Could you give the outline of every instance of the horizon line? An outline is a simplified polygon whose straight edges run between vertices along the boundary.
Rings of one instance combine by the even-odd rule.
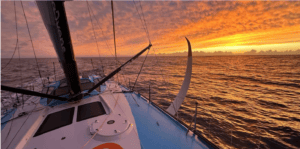
[[[231,54],[215,55],[211,54],[203,55],[193,55],[193,57],[202,57],[211,56],[209,57],[218,56],[296,56],[300,55],[300,53],[298,54]],[[167,54],[163,55],[165,54],[156,55],[157,56],[166,57],[166,56],[169,57],[188,57],[184,55],[174,55],[175,54],[179,54],[178,53],[174,53],[172,56],[172,54]],[[87,56],[81,56],[77,57],[74,58],[99,58],[99,57]],[[56,59],[54,58],[58,59],[58,57],[39,57],[36,59],[47,58],[51,58]],[[24,58],[19,58],[22,59],[30,59],[35,57],[22,57]],[[116,57],[108,56],[106,57],[100,57],[101,58],[114,58]],[[131,57],[133,56],[119,56],[121,57],[117,57],[120,58]],[[148,55],[148,57],[151,56],[151,57],[155,57],[156,56],[155,55]],[[12,59],[10,58],[2,58],[1,56],[1,59]],[[20,59],[18,58],[11,58],[14,59]],[[144,56],[139,56],[142,57],[146,57]]]

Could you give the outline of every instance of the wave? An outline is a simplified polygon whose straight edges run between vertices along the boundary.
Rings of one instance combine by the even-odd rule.
[[[210,97],[210,100],[211,98],[214,102],[215,101],[220,104],[230,104],[228,105],[233,104],[245,105],[248,103],[246,101],[242,101],[234,100],[223,98],[216,96],[212,96],[214,97]]]
[[[260,100],[257,101],[258,103],[259,104],[266,107],[271,108],[288,108],[286,105],[274,102],[270,101]]]
[[[300,103],[297,99],[300,94],[300,82],[299,78],[300,74],[300,67],[296,67],[295,63],[300,64],[299,58],[275,56],[258,56],[248,57],[242,56],[240,57],[203,57],[193,59],[193,65],[192,82],[185,100],[184,104],[178,114],[180,119],[190,124],[192,118],[194,114],[195,107],[194,100],[198,101],[199,105],[197,123],[197,129],[201,132],[221,148],[294,148],[299,147],[300,134],[296,130],[294,124],[300,123],[299,113]],[[173,68],[185,70],[186,64],[186,57],[159,57],[159,63],[151,63],[147,60],[135,87],[135,91],[139,92],[147,98],[149,95],[149,81],[151,78],[151,100],[156,103],[161,107],[165,109],[170,105],[171,100],[175,98],[180,88],[182,82],[180,78],[184,78],[183,74],[179,74]],[[35,90],[39,90],[41,83],[34,59],[24,59],[23,78],[24,84],[33,85]],[[120,83],[128,84],[133,85],[144,59],[142,58],[132,63],[127,67],[122,70],[119,74]],[[56,81],[64,76],[63,70],[60,67],[57,59],[45,59],[40,64],[43,77],[52,76],[52,81],[54,77],[53,66],[54,61],[56,65]],[[18,78],[20,72],[12,70],[17,68],[9,67],[2,71],[1,82],[12,86],[20,84]],[[80,74],[100,71],[101,62],[97,60],[94,61],[94,65],[97,70],[88,70],[93,68],[89,58],[78,58],[77,63]],[[103,58],[106,63],[104,68],[106,75],[111,72],[116,68],[114,58]],[[11,97],[3,91],[1,96],[7,103]],[[286,63],[290,66],[283,67],[279,67],[280,63]],[[120,60],[125,62],[126,58],[120,58]],[[277,128],[277,124],[285,125]],[[277,115],[282,111],[283,116]],[[278,61],[278,57],[285,61]],[[163,73],[164,80],[160,74]],[[123,79],[123,73],[125,77],[125,82]],[[18,66],[17,63],[13,66]]]
[[[249,81],[256,82],[264,84],[274,85],[285,86],[289,86],[293,87],[300,88],[300,84],[292,83],[282,82],[274,81],[263,79],[258,79],[254,77],[241,76],[237,76],[225,75],[227,77],[233,79],[247,80]]]

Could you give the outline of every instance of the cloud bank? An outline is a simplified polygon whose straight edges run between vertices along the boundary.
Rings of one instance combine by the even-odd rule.
[[[222,56],[239,55],[300,55],[300,49],[293,51],[294,50],[281,51],[273,50],[261,51],[257,52],[259,51],[253,49],[253,50],[242,53],[236,53],[230,52],[224,51],[226,52],[220,51],[209,52],[199,51],[193,52],[193,56]],[[186,56],[189,54],[186,52],[176,52],[174,53],[168,53],[170,54],[162,53],[156,54],[156,56]],[[154,56],[153,54],[152,56]]]

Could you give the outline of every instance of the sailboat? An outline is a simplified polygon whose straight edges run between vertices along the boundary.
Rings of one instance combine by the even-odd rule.
[[[25,102],[29,104],[24,107],[15,107],[8,111],[1,119],[1,147],[7,149],[15,148],[20,149],[69,148],[108,149],[130,149],[189,148],[193,149],[212,148],[218,147],[202,136],[198,131],[182,122],[175,116],[184,100],[189,87],[192,71],[192,49],[189,40],[186,38],[188,45],[188,58],[186,71],[184,81],[178,94],[171,104],[166,110],[161,108],[150,100],[110,79],[123,69],[122,68],[151,48],[151,43],[149,45],[109,74],[103,77],[97,75],[85,76],[79,76],[73,50],[71,38],[63,1],[38,1],[36,2],[57,54],[66,78],[62,80],[52,82],[45,86],[41,93],[33,91],[1,85],[2,90],[13,92],[21,94],[31,95],[32,97]]]

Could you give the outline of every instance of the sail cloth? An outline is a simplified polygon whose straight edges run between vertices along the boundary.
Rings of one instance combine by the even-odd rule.
[[[63,1],[36,1],[37,5],[41,14],[43,21],[51,39],[54,47],[58,56],[59,60],[64,71],[65,75],[67,79],[68,85],[71,89],[71,93],[76,94],[80,93],[81,91],[80,82],[76,63],[73,50],[70,33],[66,15]]]
[[[188,90],[191,79],[192,69],[192,52],[191,45],[188,39],[186,38],[188,45],[188,58],[186,72],[184,80],[180,90],[175,99],[168,108],[167,111],[168,112],[173,115],[177,114],[176,113],[179,109],[184,100]]]

